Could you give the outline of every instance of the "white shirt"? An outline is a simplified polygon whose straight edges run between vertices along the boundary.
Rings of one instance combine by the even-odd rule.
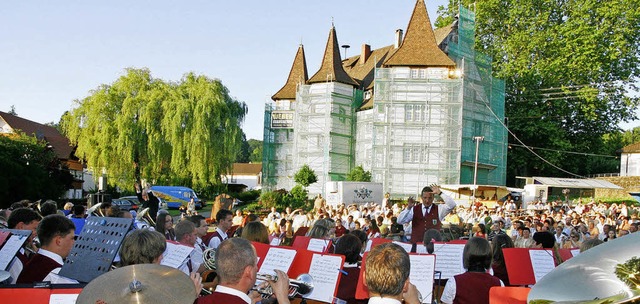
[[[215,292],[223,293],[239,297],[240,298],[246,302],[247,304],[251,304],[252,302],[248,295],[247,294],[235,289],[227,287],[220,285],[218,285],[215,290]]]
[[[209,243],[209,248],[216,248],[220,245],[221,241],[219,238],[214,236],[215,237],[212,237]],[[228,237],[226,233],[219,228],[215,229],[222,238],[222,240],[226,240]]]
[[[53,284],[78,284],[79,282],[75,280],[58,275],[58,274],[62,267],[59,267],[52,270],[42,281],[49,281]],[[41,248],[38,252],[40,254],[50,258],[61,265],[65,264],[61,256],[55,253]]]
[[[368,303],[371,304],[400,304],[402,303],[398,300],[390,298],[376,297],[370,297]]]
[[[439,196],[444,200],[445,204],[439,205],[438,208],[438,212],[439,220],[442,221],[446,215],[450,213],[456,206],[455,200],[443,193]],[[407,208],[402,211],[397,218],[397,223],[404,224],[412,221],[413,215],[413,208]],[[426,214],[424,204],[420,203],[422,206],[423,214]],[[432,204],[429,208],[430,208],[434,205]]]

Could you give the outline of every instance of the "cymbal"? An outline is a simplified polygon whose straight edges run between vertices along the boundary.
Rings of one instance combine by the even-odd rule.
[[[605,303],[626,303],[640,299],[640,291],[637,287],[632,289],[616,275],[616,267],[625,263],[631,259],[640,255],[640,233],[634,233],[611,240],[583,252],[563,263],[547,274],[533,286],[528,296],[528,301],[537,300],[548,300],[554,302],[587,302],[596,299],[609,301]],[[635,272],[640,272],[637,268]]]
[[[195,285],[187,275],[176,269],[158,264],[141,264],[122,267],[106,273],[92,280],[82,291],[78,297],[76,303],[85,303],[89,304],[102,303],[106,304],[127,303],[179,303],[192,304],[196,298]]]

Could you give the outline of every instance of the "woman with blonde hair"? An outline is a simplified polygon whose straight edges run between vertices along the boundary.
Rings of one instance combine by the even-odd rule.
[[[265,225],[260,222],[255,221],[247,223],[243,229],[240,237],[248,240],[254,242],[269,244],[269,234],[267,229]]]

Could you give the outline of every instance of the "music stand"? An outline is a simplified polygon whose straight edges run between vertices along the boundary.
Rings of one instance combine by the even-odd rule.
[[[131,219],[122,218],[100,217],[95,216],[88,217],[81,233],[78,237],[59,274],[63,276],[87,283],[104,273],[110,270],[113,261],[125,236],[133,224]]]

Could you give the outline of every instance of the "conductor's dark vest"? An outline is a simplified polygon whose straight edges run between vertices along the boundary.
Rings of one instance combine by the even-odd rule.
[[[422,242],[424,237],[425,232],[429,229],[434,229],[441,230],[441,222],[439,218],[438,205],[432,204],[431,210],[427,214],[423,216],[422,207],[423,209],[423,204],[416,204],[413,208],[412,229],[411,242],[414,243]]]

